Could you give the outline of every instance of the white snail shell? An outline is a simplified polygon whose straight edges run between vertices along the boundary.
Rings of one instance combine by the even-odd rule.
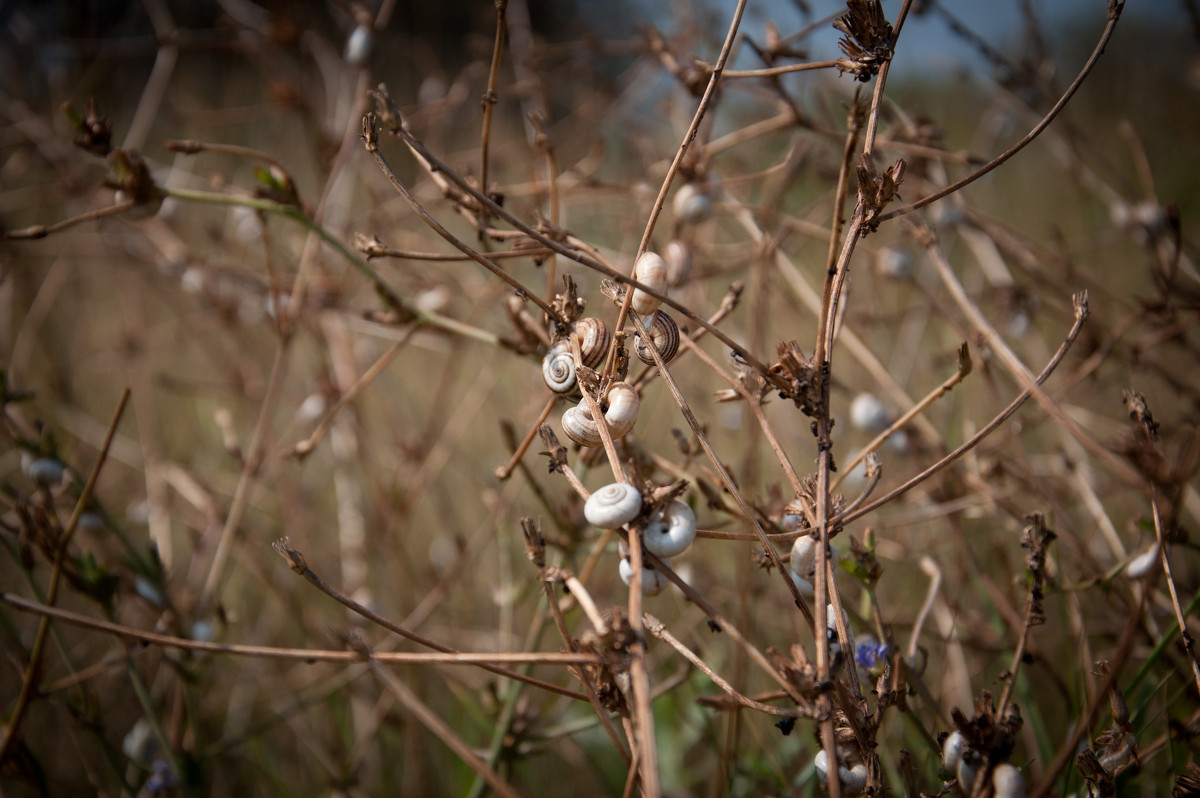
[[[611,483],[591,494],[584,506],[584,514],[587,522],[602,529],[616,529],[635,519],[642,509],[642,498],[640,493],[634,486],[627,483]]]
[[[1126,568],[1126,573],[1129,578],[1136,579],[1143,577],[1158,565],[1159,559],[1159,551],[1157,543],[1153,543],[1145,550],[1130,560]]]
[[[344,53],[344,58],[347,64],[354,66],[360,65],[366,61],[371,52],[373,35],[371,30],[368,26],[359,24],[355,26],[347,40]]]
[[[916,269],[915,261],[906,250],[895,247],[888,247],[879,252],[877,259],[878,268],[887,277],[898,280],[906,280],[912,278]]]
[[[648,596],[653,596],[662,592],[669,585],[669,580],[660,572],[651,568],[643,567],[642,572],[642,594]],[[630,560],[622,558],[619,564],[619,573],[623,582],[628,586],[632,584],[633,570]]]
[[[1022,798],[1026,795],[1025,784],[1020,772],[1015,766],[1009,763],[1001,763],[994,768],[992,778],[995,798]]]
[[[966,745],[965,738],[960,731],[955,730],[949,734],[942,744],[942,756],[945,769],[952,773],[956,773],[963,756]]]
[[[575,322],[574,330],[580,341],[582,363],[592,368],[596,368],[604,359],[611,341],[611,334],[607,326],[601,319],[594,317],[587,317]]]
[[[965,793],[969,794],[971,790],[979,769],[982,764],[982,758],[977,752],[964,750],[962,758],[955,771],[960,787]]]
[[[678,351],[680,333],[677,325],[673,318],[664,311],[655,311],[652,322],[648,322],[647,332],[651,343],[658,352],[664,362],[670,362]],[[635,337],[635,348],[637,356],[647,365],[655,365],[655,361],[646,343],[640,334]]]
[[[851,423],[857,428],[873,433],[877,433],[886,429],[891,423],[887,407],[884,403],[872,394],[868,393],[859,393],[852,402],[850,409]]]
[[[576,390],[575,360],[572,353],[570,341],[564,340],[553,345],[543,359],[542,367],[543,377],[548,387],[557,394],[569,394]]]
[[[815,592],[814,581],[816,540],[808,535],[802,535],[794,542],[789,561],[789,567],[793,575],[793,579],[800,593],[807,597],[813,596]],[[832,567],[836,568],[839,562],[840,556],[836,547],[830,544],[827,557]]]
[[[662,558],[667,558],[679,555],[692,545],[696,537],[696,520],[693,510],[681,500],[673,500],[668,506],[654,516],[646,526],[643,541],[645,549]]]
[[[692,270],[692,253],[690,247],[684,242],[674,238],[667,245],[664,257],[667,273],[668,284],[672,286],[680,285],[690,277]]]
[[[667,272],[666,265],[662,257],[655,252],[647,251],[637,261],[632,278],[644,284],[660,293],[664,293],[667,288]],[[633,309],[643,317],[647,317],[656,311],[662,300],[636,288],[631,301]]]
[[[843,794],[852,795],[859,795],[863,793],[866,787],[867,773],[865,765],[860,762],[849,769],[839,762],[838,775]],[[820,750],[814,758],[814,764],[818,777],[822,783],[826,783],[828,778],[828,760],[825,750]]]
[[[708,193],[702,185],[689,182],[680,187],[673,200],[673,209],[677,217],[690,224],[698,224],[705,221],[711,217],[713,206],[712,200]]]

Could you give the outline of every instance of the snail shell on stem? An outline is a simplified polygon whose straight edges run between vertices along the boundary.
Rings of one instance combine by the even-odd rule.
[[[693,511],[687,504],[679,500],[673,500],[668,506],[654,516],[646,526],[643,541],[645,549],[662,558],[674,557],[688,549],[696,539],[696,519]]]
[[[640,492],[630,483],[611,483],[591,494],[584,506],[584,516],[589,523],[602,529],[616,529],[633,520],[640,513],[642,506],[642,498]]]
[[[583,364],[595,369],[603,361],[611,342],[611,334],[607,326],[601,319],[594,317],[587,317],[575,322],[574,331],[579,339]]]
[[[661,294],[667,290],[667,272],[666,265],[662,257],[654,252],[648,251],[643,253],[636,263],[633,274],[634,280],[644,284]],[[646,317],[655,312],[661,303],[660,299],[651,295],[640,289],[635,289],[631,302],[632,309],[644,317]]]
[[[678,351],[680,334],[678,326],[672,317],[663,310],[654,312],[653,319],[646,324],[650,342],[658,352],[664,362],[670,362]],[[642,362],[651,366],[655,365],[655,361],[646,343],[640,334],[635,337],[635,348],[637,355]]]
[[[679,285],[688,279],[692,270],[692,255],[690,247],[684,242],[674,238],[667,245],[664,257],[669,285],[674,286]]]
[[[660,572],[651,568],[643,567],[642,572],[642,594],[648,596],[653,596],[662,592],[669,583],[667,577]],[[632,584],[633,570],[632,565],[628,559],[622,559],[619,564],[619,573],[623,582],[628,586]]]
[[[627,434],[634,426],[640,404],[640,398],[635,388],[627,382],[618,382],[610,386],[608,394],[601,406],[604,410],[604,417],[612,437],[617,440]],[[582,446],[593,447],[601,445],[602,439],[585,399],[576,406],[568,409],[564,412],[561,421],[564,432],[569,438]]]
[[[569,340],[562,340],[552,346],[543,359],[542,367],[543,377],[548,387],[557,394],[569,394],[575,391],[577,387],[575,363]]]

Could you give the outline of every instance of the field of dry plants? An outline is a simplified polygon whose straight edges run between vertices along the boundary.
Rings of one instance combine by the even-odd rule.
[[[1200,523],[1200,241],[1196,133],[1200,128],[1200,10],[1182,0],[1173,25],[1151,31],[1122,18],[1124,2],[1093,0],[1076,29],[1042,24],[1037,3],[1012,1],[1024,20],[1015,45],[970,28],[947,0],[850,0],[829,17],[795,4],[611,3],[607,25],[549,0],[367,5],[142,2],[95,4],[94,17],[57,17],[68,4],[0,4],[0,614],[0,795],[902,796],[1200,795],[1197,528]],[[900,71],[916,24],[974,50],[969,64]]]

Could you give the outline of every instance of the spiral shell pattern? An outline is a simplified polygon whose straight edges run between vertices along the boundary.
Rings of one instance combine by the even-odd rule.
[[[665,262],[661,256],[654,252],[648,251],[643,253],[636,263],[633,274],[635,280],[646,285],[661,294],[667,290],[667,271]],[[661,300],[639,289],[635,289],[631,302],[633,310],[643,316],[649,316],[659,307]]]
[[[543,360],[542,367],[543,377],[548,387],[557,394],[570,394],[577,388],[575,369],[575,363],[569,340],[560,341],[550,348]]]
[[[647,330],[651,343],[658,352],[664,362],[670,362],[678,351],[680,333],[677,325],[673,318],[664,311],[659,310],[654,315],[653,322]],[[640,334],[635,337],[635,348],[637,355],[642,362],[648,365],[655,365],[655,360],[646,343]]]
[[[602,439],[585,401],[578,405],[568,408],[561,417],[561,424],[564,432],[573,442],[586,447],[595,447],[601,445]]]
[[[595,369],[603,360],[611,342],[611,334],[607,326],[601,319],[594,317],[586,317],[575,323],[574,330],[580,341],[582,360],[584,364]]]
[[[642,498],[640,492],[630,483],[617,482],[607,485],[591,494],[584,506],[584,516],[589,523],[603,529],[616,529],[635,519],[642,509]]]
[[[617,382],[610,387],[607,398],[607,408],[604,417],[614,438],[620,438],[626,435],[634,427],[640,404],[640,397],[635,388],[627,382]]]

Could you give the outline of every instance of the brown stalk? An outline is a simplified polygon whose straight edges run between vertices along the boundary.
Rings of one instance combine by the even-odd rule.
[[[108,427],[96,461],[56,545],[50,578],[46,593],[46,606],[51,607],[57,599],[68,546],[78,527],[78,523],[92,496],[102,468],[107,458],[117,427],[130,396],[130,390],[127,386],[122,393]],[[15,705],[0,740],[0,762],[4,761],[16,738],[33,693],[41,665],[51,614],[43,614],[37,629]],[[0,599],[11,602],[12,597],[0,593]]]

